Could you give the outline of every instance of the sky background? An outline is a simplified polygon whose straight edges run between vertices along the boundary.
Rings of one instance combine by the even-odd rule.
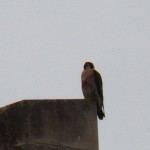
[[[94,63],[95,67],[101,74],[103,79],[104,93],[104,100],[106,115],[105,121],[98,121],[99,127],[99,144],[101,150],[150,150],[150,106],[150,51],[150,0],[69,0],[0,0],[0,107],[25,99],[62,99],[83,98],[81,87],[81,73],[83,69],[83,65],[86,61],[90,61]]]

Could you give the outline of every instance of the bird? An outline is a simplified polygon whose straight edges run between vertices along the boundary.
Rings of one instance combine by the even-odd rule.
[[[99,119],[102,120],[105,116],[103,100],[103,85],[102,78],[99,72],[95,70],[94,64],[91,62],[85,62],[81,76],[82,91],[85,99],[88,100],[94,100],[96,101],[97,109],[97,114]]]

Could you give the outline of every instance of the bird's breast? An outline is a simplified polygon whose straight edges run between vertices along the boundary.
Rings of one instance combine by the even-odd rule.
[[[84,70],[82,73],[81,77],[82,81],[86,81],[93,78],[94,77],[94,73],[93,70]]]

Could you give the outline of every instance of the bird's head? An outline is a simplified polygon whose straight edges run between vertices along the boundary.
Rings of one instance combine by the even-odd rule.
[[[84,70],[89,69],[94,69],[94,67],[93,63],[89,62],[85,62],[84,66]]]

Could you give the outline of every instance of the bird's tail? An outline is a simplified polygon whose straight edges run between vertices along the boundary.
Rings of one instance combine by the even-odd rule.
[[[97,114],[100,120],[104,120],[103,119],[105,116],[105,112],[103,102],[100,104],[98,101],[97,106]]]
[[[102,102],[102,110],[104,114],[104,118],[105,117],[105,113],[104,104]]]

